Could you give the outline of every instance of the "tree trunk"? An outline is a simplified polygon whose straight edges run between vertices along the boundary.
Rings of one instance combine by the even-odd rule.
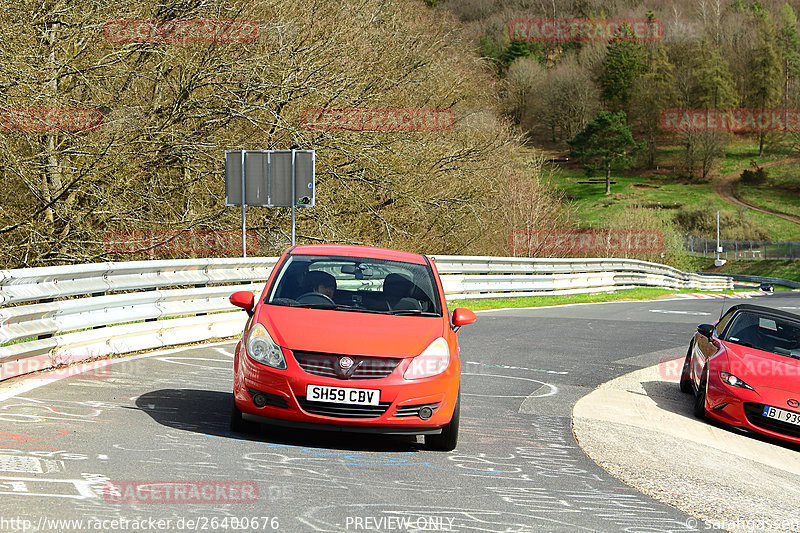
[[[43,165],[41,182],[43,199],[46,204],[51,202],[53,198],[61,192],[62,186],[59,161],[57,150],[56,131],[45,133],[41,137],[42,161]],[[55,51],[55,24],[51,24],[43,36],[43,41],[49,49],[47,61],[47,68],[50,78],[47,83],[49,103],[56,102],[58,94],[58,84]],[[53,235],[55,231],[55,224],[53,208],[48,207],[45,211],[46,231],[49,235]],[[51,126],[46,124],[45,127],[49,128]]]
[[[610,195],[611,191],[610,186],[611,186],[610,179],[611,169],[610,164],[611,163],[607,164],[606,173],[606,186],[605,195]]]

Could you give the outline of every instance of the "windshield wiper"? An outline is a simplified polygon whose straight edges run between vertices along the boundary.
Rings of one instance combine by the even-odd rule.
[[[733,342],[739,345],[756,349],[761,350],[763,349],[757,346],[756,346],[751,343],[745,341],[733,340],[731,338],[730,342]]]
[[[794,353],[797,351],[781,348],[776,346],[772,351],[773,353],[791,358],[800,359],[800,353]]]
[[[393,310],[388,313],[395,315],[409,315],[430,316],[441,316],[437,314],[432,312],[431,312],[414,309],[400,310]]]
[[[294,304],[293,307],[297,307],[315,309],[321,309],[345,311],[386,314],[389,314],[389,311],[372,309],[342,304],[329,303],[325,302],[326,303]]]

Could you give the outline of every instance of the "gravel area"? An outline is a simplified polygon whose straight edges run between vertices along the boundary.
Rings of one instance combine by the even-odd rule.
[[[710,528],[744,532],[769,531],[800,531],[800,515],[798,511],[800,496],[800,454],[796,448],[766,441],[695,419],[691,413],[691,396],[680,393],[677,383],[660,379],[656,366],[631,373],[606,383],[579,401],[573,411],[573,430],[578,443],[590,457],[610,473],[640,491],[695,517],[698,531]]]

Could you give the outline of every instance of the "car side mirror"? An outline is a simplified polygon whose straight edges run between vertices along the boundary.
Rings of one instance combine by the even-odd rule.
[[[710,340],[713,336],[715,331],[715,326],[710,324],[701,324],[697,326],[697,331],[702,335],[706,337]]]
[[[229,297],[230,303],[245,310],[248,314],[248,316],[253,316],[254,300],[254,296],[252,292],[248,291],[238,291],[234,293]]]
[[[477,318],[474,312],[468,309],[464,308],[456,308],[453,312],[452,318],[452,322],[455,327],[459,327],[465,325],[473,323]]]

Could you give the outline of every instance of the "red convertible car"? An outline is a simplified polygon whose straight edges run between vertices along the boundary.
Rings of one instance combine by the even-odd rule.
[[[281,256],[258,300],[248,291],[234,293],[229,300],[249,313],[242,338],[235,349],[231,429],[242,432],[249,421],[328,430],[424,435],[426,447],[450,451],[456,446],[459,428],[461,367],[457,334],[460,326],[474,322],[476,314],[464,308],[449,313],[435,263],[425,255],[370,247],[335,245],[293,246]]]
[[[794,443],[800,443],[800,316],[780,310],[748,304],[740,304],[732,307],[714,324],[700,324],[691,342],[684,363],[680,380],[681,391],[695,394],[694,412],[699,418],[708,417],[730,425]]]

